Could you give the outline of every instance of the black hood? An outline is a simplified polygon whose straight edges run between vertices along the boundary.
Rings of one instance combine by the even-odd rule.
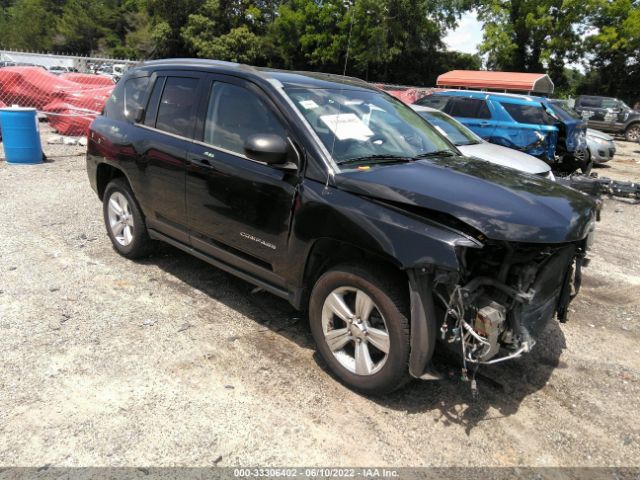
[[[373,166],[368,170],[344,172],[336,175],[336,185],[340,189],[361,195],[447,214],[471,226],[490,239],[529,243],[559,243],[576,241],[585,238],[595,218],[595,203],[581,193],[554,183],[548,180],[482,161],[469,160],[460,156],[435,159],[424,159],[409,163]]]

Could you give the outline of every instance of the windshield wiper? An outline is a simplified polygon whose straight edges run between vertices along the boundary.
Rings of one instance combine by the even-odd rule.
[[[391,155],[379,154],[377,155],[373,155],[358,157],[347,159],[338,162],[337,161],[338,165],[342,165],[358,163],[391,163],[410,162],[414,160],[412,157]]]
[[[442,157],[449,157],[454,156],[454,152],[450,150],[437,150],[439,151],[426,152],[415,156],[415,158],[421,158]]]

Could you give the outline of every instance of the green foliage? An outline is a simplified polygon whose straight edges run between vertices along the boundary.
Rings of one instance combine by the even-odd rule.
[[[271,3],[262,1],[258,2],[238,0],[206,0],[200,10],[196,13],[189,15],[186,25],[181,29],[181,36],[184,42],[197,56],[244,63],[261,63],[265,59],[263,43],[263,36],[266,30],[268,22],[272,20],[276,12],[276,5]]]
[[[557,96],[568,96],[580,93],[600,93],[618,96],[630,103],[640,100],[640,0],[229,0],[0,0],[0,47],[42,51],[64,51],[85,54],[100,54],[139,59],[179,56],[195,56],[283,68],[344,73],[366,79],[400,84],[433,85],[438,74],[453,69],[480,69],[481,56],[447,51],[441,41],[445,31],[455,25],[461,13],[473,8],[485,26],[480,52],[488,69],[549,73],[556,85]],[[566,67],[585,61],[586,73]]]
[[[586,15],[593,0],[515,0],[508,2],[498,0],[478,1],[476,5],[480,18],[485,24],[483,41],[480,47],[480,52],[487,55],[487,67],[491,69],[522,72],[548,72],[558,87],[563,88],[568,84],[564,69],[565,63],[578,60],[582,53],[582,36],[585,26]]]
[[[585,40],[585,49],[592,58],[592,69],[577,88],[580,93],[592,93],[596,92],[622,98],[629,103],[634,103],[640,100],[640,2],[629,0],[596,0],[589,16],[591,28]]]
[[[2,36],[0,42],[5,45],[10,45],[14,48],[29,50],[50,50],[53,46],[52,38],[56,23],[54,14],[55,8],[55,3],[49,0],[19,0],[3,9],[3,15]]]

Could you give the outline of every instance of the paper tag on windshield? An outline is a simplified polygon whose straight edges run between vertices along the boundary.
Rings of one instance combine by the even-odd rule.
[[[374,135],[373,131],[353,113],[341,114],[320,116],[321,121],[330,129],[339,140],[352,139],[363,141]]]
[[[299,102],[300,105],[307,110],[318,108],[318,106],[316,102],[312,100],[304,100]]]

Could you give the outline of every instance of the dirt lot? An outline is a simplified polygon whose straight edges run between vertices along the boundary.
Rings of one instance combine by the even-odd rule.
[[[493,380],[480,379],[481,399],[472,403],[467,387],[442,358],[438,365],[451,373],[446,381],[413,383],[403,391],[378,400],[359,396],[335,382],[315,355],[307,324],[287,303],[266,294],[251,295],[252,286],[167,246],[149,259],[135,263],[118,256],[110,246],[101,220],[101,205],[88,185],[81,148],[44,145],[51,162],[36,166],[10,166],[0,163],[0,466],[205,466],[209,465],[398,466],[516,466],[640,466],[640,264],[640,205],[610,199],[606,202],[590,267],[585,271],[583,292],[573,304],[569,324],[553,324],[530,356],[485,371]],[[596,170],[603,176],[640,180],[640,146],[619,141],[619,154],[609,167]]]

